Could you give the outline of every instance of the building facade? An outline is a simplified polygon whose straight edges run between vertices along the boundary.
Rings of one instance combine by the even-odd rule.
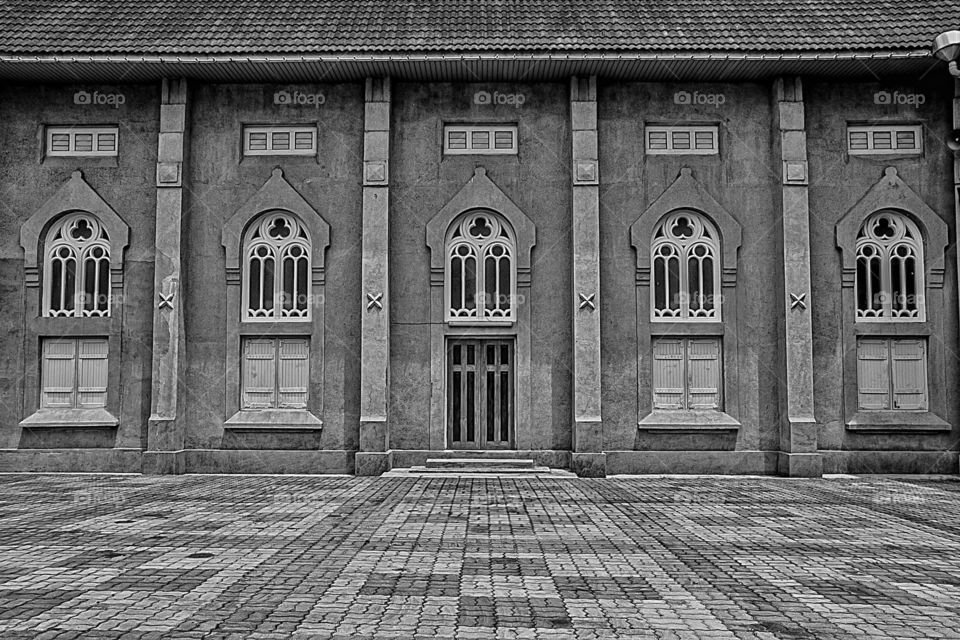
[[[512,15],[514,27],[494,49],[471,47],[463,33],[483,31],[473,22],[440,28],[441,46],[364,40],[343,30],[292,49],[255,33],[225,34],[214,9],[195,10],[200,40],[149,40],[134,27],[149,18],[135,9],[116,20],[49,7],[62,26],[30,29],[37,16],[14,10],[0,49],[0,159],[3,347],[0,359],[0,471],[343,473],[374,475],[436,457],[519,456],[588,476],[627,473],[957,473],[960,420],[956,217],[960,164],[945,142],[960,125],[960,86],[928,52],[933,35],[960,22],[931,3],[899,19],[912,28],[891,36],[887,18],[868,10],[831,32],[827,10],[799,36],[770,22],[764,39],[743,26],[759,19],[731,3],[718,9],[737,29],[725,44],[725,28],[664,43],[638,26],[595,43],[581,33],[574,47],[535,42],[536,16]],[[99,20],[103,29],[75,43],[60,31]],[[624,20],[646,20],[616,1]],[[466,5],[472,20],[499,21]],[[376,14],[416,33],[403,17]]]

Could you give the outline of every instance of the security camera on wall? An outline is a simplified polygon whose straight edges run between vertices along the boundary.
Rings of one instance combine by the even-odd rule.
[[[960,129],[954,129],[947,137],[947,145],[949,149],[955,152],[960,151]]]

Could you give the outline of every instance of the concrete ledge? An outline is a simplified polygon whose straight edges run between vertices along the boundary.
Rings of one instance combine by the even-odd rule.
[[[147,451],[143,453],[141,468],[141,473],[149,475],[170,475],[183,474],[185,471],[185,453],[182,451]]]
[[[722,430],[738,430],[741,425],[736,419],[721,411],[670,411],[660,410],[652,412],[638,422],[638,429],[643,430],[685,431]]]
[[[601,478],[606,477],[607,473],[606,454],[602,453],[572,453],[570,468],[578,477],[597,478]]]
[[[393,465],[393,456],[392,452],[357,452],[355,456],[355,474],[358,476],[378,476],[391,470]]]
[[[413,450],[392,449],[393,459],[392,468],[406,468],[425,465],[428,458],[518,458],[533,459],[537,466],[566,469],[570,467],[570,451],[559,450]]]
[[[862,474],[958,474],[958,451],[882,451],[860,450],[847,451],[835,450],[821,451],[823,459],[823,472],[831,474],[839,473]]]
[[[852,419],[846,423],[846,428],[852,431],[897,433],[902,432],[912,433],[921,432],[948,432],[952,430],[952,426],[935,414],[928,412],[909,412],[905,411],[883,412],[875,411],[871,412],[861,411],[854,415]]]
[[[138,449],[85,449],[0,449],[0,472],[61,472],[140,473],[142,452]]]
[[[772,475],[776,473],[778,452],[774,451],[607,451],[606,456],[607,474],[708,474],[731,475]]]
[[[185,451],[185,473],[207,473],[268,474],[352,474],[354,470],[354,452],[343,450],[312,450],[308,451],[286,450],[204,450],[192,449]]]
[[[778,456],[778,472],[782,475],[790,477],[821,477],[823,474],[823,461],[820,453],[790,453],[780,452]]]

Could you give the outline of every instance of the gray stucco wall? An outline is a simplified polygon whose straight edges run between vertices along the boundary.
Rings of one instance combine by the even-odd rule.
[[[191,140],[184,253],[189,256],[185,286],[187,347],[186,408],[187,448],[288,448],[357,449],[359,386],[360,236],[360,181],[363,117],[362,85],[200,85],[193,92]],[[326,257],[323,429],[320,437],[286,434],[224,439],[223,421],[227,418],[225,391],[226,276],[221,235],[222,226],[267,180],[279,165],[286,179],[330,225],[330,243]],[[319,157],[240,157],[243,124],[290,124],[300,122],[317,123]],[[274,93],[281,90],[324,95],[322,106],[274,104]]]
[[[842,82],[807,82],[805,88],[806,115],[810,164],[810,207],[816,417],[819,425],[819,447],[824,450],[944,451],[954,445],[960,433],[955,425],[952,432],[933,434],[906,433],[862,434],[845,429],[842,399],[842,362],[845,350],[841,339],[840,253],[836,246],[835,224],[881,178],[885,167],[895,166],[900,177],[948,224],[950,245],[944,259],[943,309],[930,309],[941,316],[941,332],[928,338],[928,350],[939,350],[946,355],[945,378],[928,371],[929,385],[946,389],[945,420],[956,425],[960,399],[953,391],[957,386],[957,296],[954,218],[954,201],[951,187],[952,154],[943,143],[950,129],[952,88],[947,81],[920,82],[905,78],[902,82],[853,84]],[[882,124],[889,122],[923,124],[924,154],[919,156],[847,156],[844,131],[848,122]],[[858,470],[893,470],[925,472],[935,470],[922,461],[892,466],[878,455],[873,466],[868,462]],[[877,104],[875,97],[878,91],[923,95],[923,104]]]
[[[430,369],[430,282],[429,255],[425,240],[425,225],[471,178],[475,166],[486,166],[487,174],[536,225],[537,242],[532,255],[531,348],[532,439],[546,449],[569,449],[571,438],[571,381],[572,355],[570,302],[571,288],[571,218],[569,92],[567,84],[426,84],[396,83],[393,89],[393,133],[391,156],[390,286],[391,290],[391,447],[402,449],[425,449],[429,447]],[[519,128],[519,156],[443,156],[442,133],[444,123],[516,123]],[[524,95],[523,106],[474,103],[477,91]]]
[[[781,301],[771,283],[782,260],[779,248],[778,197],[771,153],[770,87],[764,84],[603,84],[599,91],[601,270],[604,449],[614,450],[776,450],[778,441],[777,386],[773,368],[777,358],[776,320]],[[728,389],[724,396],[727,407],[736,402],[742,426],[736,434],[690,435],[644,433],[637,430],[637,421],[649,410],[651,390],[648,383],[638,391],[638,370],[643,370],[649,384],[650,353],[637,362],[636,252],[631,245],[629,227],[678,176],[682,167],[690,167],[694,178],[741,224],[743,236],[739,253],[736,297],[723,303],[737,306],[737,394]],[[720,124],[720,154],[703,156],[647,156],[644,152],[644,124]],[[677,104],[674,97],[678,91],[723,96],[709,104]],[[647,408],[638,417],[642,400]]]
[[[3,329],[3,347],[0,351],[0,448],[116,447],[139,448],[144,440],[150,407],[151,341],[155,198],[154,177],[157,149],[159,86],[119,86],[101,85],[25,86],[5,85],[0,90],[0,218],[0,325]],[[120,402],[117,429],[83,430],[50,428],[21,431],[17,424],[24,416],[24,378],[27,368],[35,369],[39,363],[24,362],[25,318],[25,298],[23,251],[19,243],[21,224],[70,179],[71,173],[79,168],[88,184],[109,204],[130,227],[129,246],[126,250],[123,299],[119,302],[123,310]],[[119,157],[106,159],[43,158],[43,125],[81,125],[119,125]],[[77,104],[73,96],[79,91],[123,95],[122,104]]]

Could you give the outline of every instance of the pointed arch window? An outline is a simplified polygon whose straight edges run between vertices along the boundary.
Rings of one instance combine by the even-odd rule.
[[[516,267],[515,262],[516,246],[512,231],[500,217],[490,211],[475,211],[462,217],[452,225],[447,237],[445,278],[446,282],[447,321],[488,322],[504,321],[511,322],[515,319],[516,281]]]
[[[251,225],[244,238],[243,315],[245,321],[306,321],[310,319],[311,261],[311,241],[305,226],[294,216],[284,212],[273,212],[265,215]]]
[[[43,315],[47,317],[109,317],[111,312],[110,279],[110,241],[106,230],[97,218],[85,213],[74,213],[66,216],[52,226],[48,233],[45,245]]]
[[[922,237],[916,225],[906,216],[891,210],[883,210],[870,215],[860,228],[856,242],[856,270],[855,283],[856,321],[923,321],[925,317],[923,270],[923,248]]]
[[[717,321],[721,319],[720,298],[720,270],[716,262],[719,252],[719,236],[713,225],[702,215],[689,211],[679,211],[670,214],[655,228],[651,248],[653,279],[651,290],[651,313],[653,321],[678,320],[705,321]]]

